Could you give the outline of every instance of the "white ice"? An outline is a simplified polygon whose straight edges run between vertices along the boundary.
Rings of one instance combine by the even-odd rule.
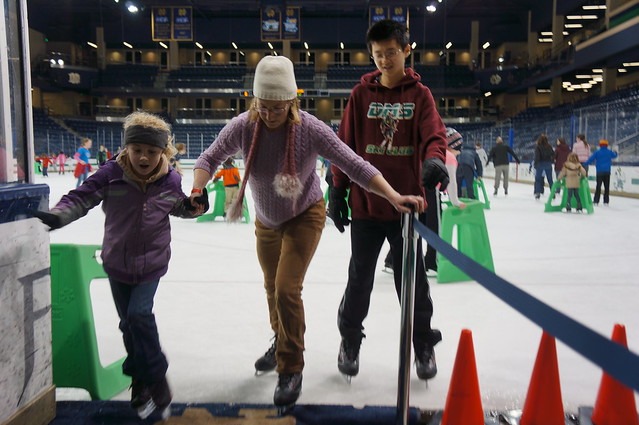
[[[154,304],[161,342],[170,363],[168,377],[176,401],[190,403],[217,402],[271,404],[276,380],[276,373],[255,377],[253,363],[270,345],[271,331],[269,326],[261,271],[255,256],[254,223],[228,224],[222,221],[202,223],[172,217],[172,257],[168,274],[162,278]],[[639,353],[639,283],[636,277],[639,254],[639,200],[612,196],[609,207],[597,206],[594,214],[544,213],[544,200],[535,201],[531,185],[511,182],[508,195],[490,196],[491,209],[485,211],[496,273],[525,291],[606,337],[610,337],[615,323],[625,324],[629,348]],[[381,263],[387,248],[382,249],[368,318],[364,322],[366,337],[362,344],[360,373],[349,385],[337,371],[336,362],[340,338],[336,325],[336,313],[345,285],[350,252],[349,233],[340,234],[328,219],[320,244],[306,276],[303,294],[306,312],[306,363],[300,404],[396,405],[398,381],[400,310],[391,275],[383,272]],[[443,332],[443,341],[435,347],[439,374],[427,384],[418,379],[412,367],[410,405],[423,409],[444,409],[461,329],[472,330],[483,409],[522,409],[541,337],[541,329],[475,282],[439,284],[431,278],[431,293],[435,309],[432,324]],[[558,341],[557,346],[561,388],[566,412],[576,413],[579,406],[594,406],[602,374],[601,369]],[[107,280],[99,279],[92,284],[93,305],[102,363],[106,365],[125,355]],[[101,244],[103,232],[103,212],[97,207],[85,217],[50,234],[52,243]],[[50,178],[37,177],[37,182],[51,185],[50,203],[52,207],[62,195],[76,186],[73,176],[50,173]],[[57,399],[86,399],[85,392],[59,389]],[[185,192],[191,191],[192,171],[186,169],[183,184]],[[114,399],[128,400],[127,390]],[[486,180],[487,189],[492,193],[493,180]],[[255,217],[249,194],[248,198],[252,221]]]

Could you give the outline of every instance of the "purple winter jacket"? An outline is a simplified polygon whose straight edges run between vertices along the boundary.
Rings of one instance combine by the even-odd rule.
[[[170,227],[169,214],[187,218],[193,217],[192,213],[184,209],[183,201],[186,197],[181,187],[181,176],[169,166],[169,172],[156,181],[148,184],[146,192],[142,192],[138,184],[129,178],[117,162],[112,159],[85,181],[81,186],[65,195],[51,211],[61,217],[61,224],[65,225],[87,214],[90,209],[102,202],[102,208],[106,216],[101,256],[105,272],[114,279],[131,284],[141,284],[157,280],[166,273],[171,253],[170,248]]]

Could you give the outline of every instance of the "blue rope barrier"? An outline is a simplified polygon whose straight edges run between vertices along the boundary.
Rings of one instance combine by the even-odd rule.
[[[415,218],[414,225],[416,231],[441,254],[447,258],[457,267],[485,288],[553,336],[580,354],[594,363],[620,382],[639,392],[639,356],[621,345],[599,334],[539,300],[505,280],[457,250]]]

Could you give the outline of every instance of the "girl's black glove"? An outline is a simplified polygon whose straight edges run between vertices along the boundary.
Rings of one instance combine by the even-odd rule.
[[[58,215],[50,213],[37,210],[32,210],[32,215],[41,220],[45,224],[50,227],[50,230],[58,229],[62,226],[60,217]]]

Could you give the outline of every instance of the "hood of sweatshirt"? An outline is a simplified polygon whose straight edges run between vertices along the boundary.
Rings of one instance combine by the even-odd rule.
[[[400,80],[396,86],[391,89],[386,88],[387,90],[391,90],[400,89],[408,85],[414,84],[421,81],[420,75],[411,68],[405,68],[405,76]],[[360,80],[361,84],[374,89],[379,87],[383,87],[380,82],[382,71],[376,70],[374,71],[363,75]]]

